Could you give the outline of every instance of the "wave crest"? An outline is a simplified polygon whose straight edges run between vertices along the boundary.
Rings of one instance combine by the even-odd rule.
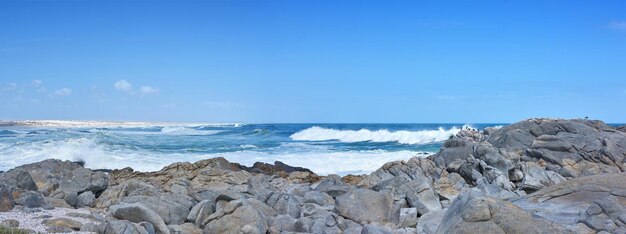
[[[323,128],[318,126],[314,126],[298,132],[290,136],[290,139],[302,141],[320,141],[337,140],[341,142],[351,143],[356,142],[397,142],[403,144],[423,144],[443,141],[448,139],[459,132],[460,128],[454,127],[446,130],[442,128],[435,130],[407,131],[397,131],[393,132],[386,130],[378,130],[374,131],[366,129],[362,129],[357,131],[353,130],[339,130]]]

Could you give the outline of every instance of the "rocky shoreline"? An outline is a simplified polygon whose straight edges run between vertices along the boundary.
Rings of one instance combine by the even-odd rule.
[[[425,158],[415,157],[407,161],[389,162],[369,175],[319,176],[305,168],[294,167],[278,162],[271,164],[259,163],[249,168],[218,157],[193,163],[176,163],[154,172],[136,172],[129,168],[110,171],[91,170],[75,162],[51,160],[21,166],[0,174],[0,225],[19,229],[25,232],[142,233],[602,233],[626,233],[626,128],[609,126],[598,120],[528,119],[502,128],[488,128],[483,131],[463,130],[446,142],[437,154]]]

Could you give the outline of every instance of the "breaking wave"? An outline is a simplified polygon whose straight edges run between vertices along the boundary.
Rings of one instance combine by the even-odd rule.
[[[362,129],[357,131],[353,130],[340,130],[330,129],[314,126],[296,133],[290,136],[290,139],[302,141],[324,141],[335,140],[348,143],[357,142],[397,142],[403,144],[423,144],[443,141],[448,139],[459,132],[461,128],[453,127],[447,130],[442,128],[435,130],[407,131],[403,130],[402,131],[374,130]]]

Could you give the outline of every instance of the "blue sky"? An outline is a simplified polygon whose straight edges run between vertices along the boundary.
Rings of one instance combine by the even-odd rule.
[[[265,122],[511,122],[531,117],[554,117],[573,118],[586,116],[611,122],[626,122],[626,1],[480,1],[401,1],[0,1],[0,119],[54,119]]]

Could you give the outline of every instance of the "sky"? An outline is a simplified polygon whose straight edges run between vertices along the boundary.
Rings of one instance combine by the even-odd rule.
[[[261,1],[20,1],[0,0],[0,120],[34,119],[280,123],[285,122],[334,123],[507,123],[533,117],[577,118],[587,117],[617,124],[626,121],[626,1]]]

